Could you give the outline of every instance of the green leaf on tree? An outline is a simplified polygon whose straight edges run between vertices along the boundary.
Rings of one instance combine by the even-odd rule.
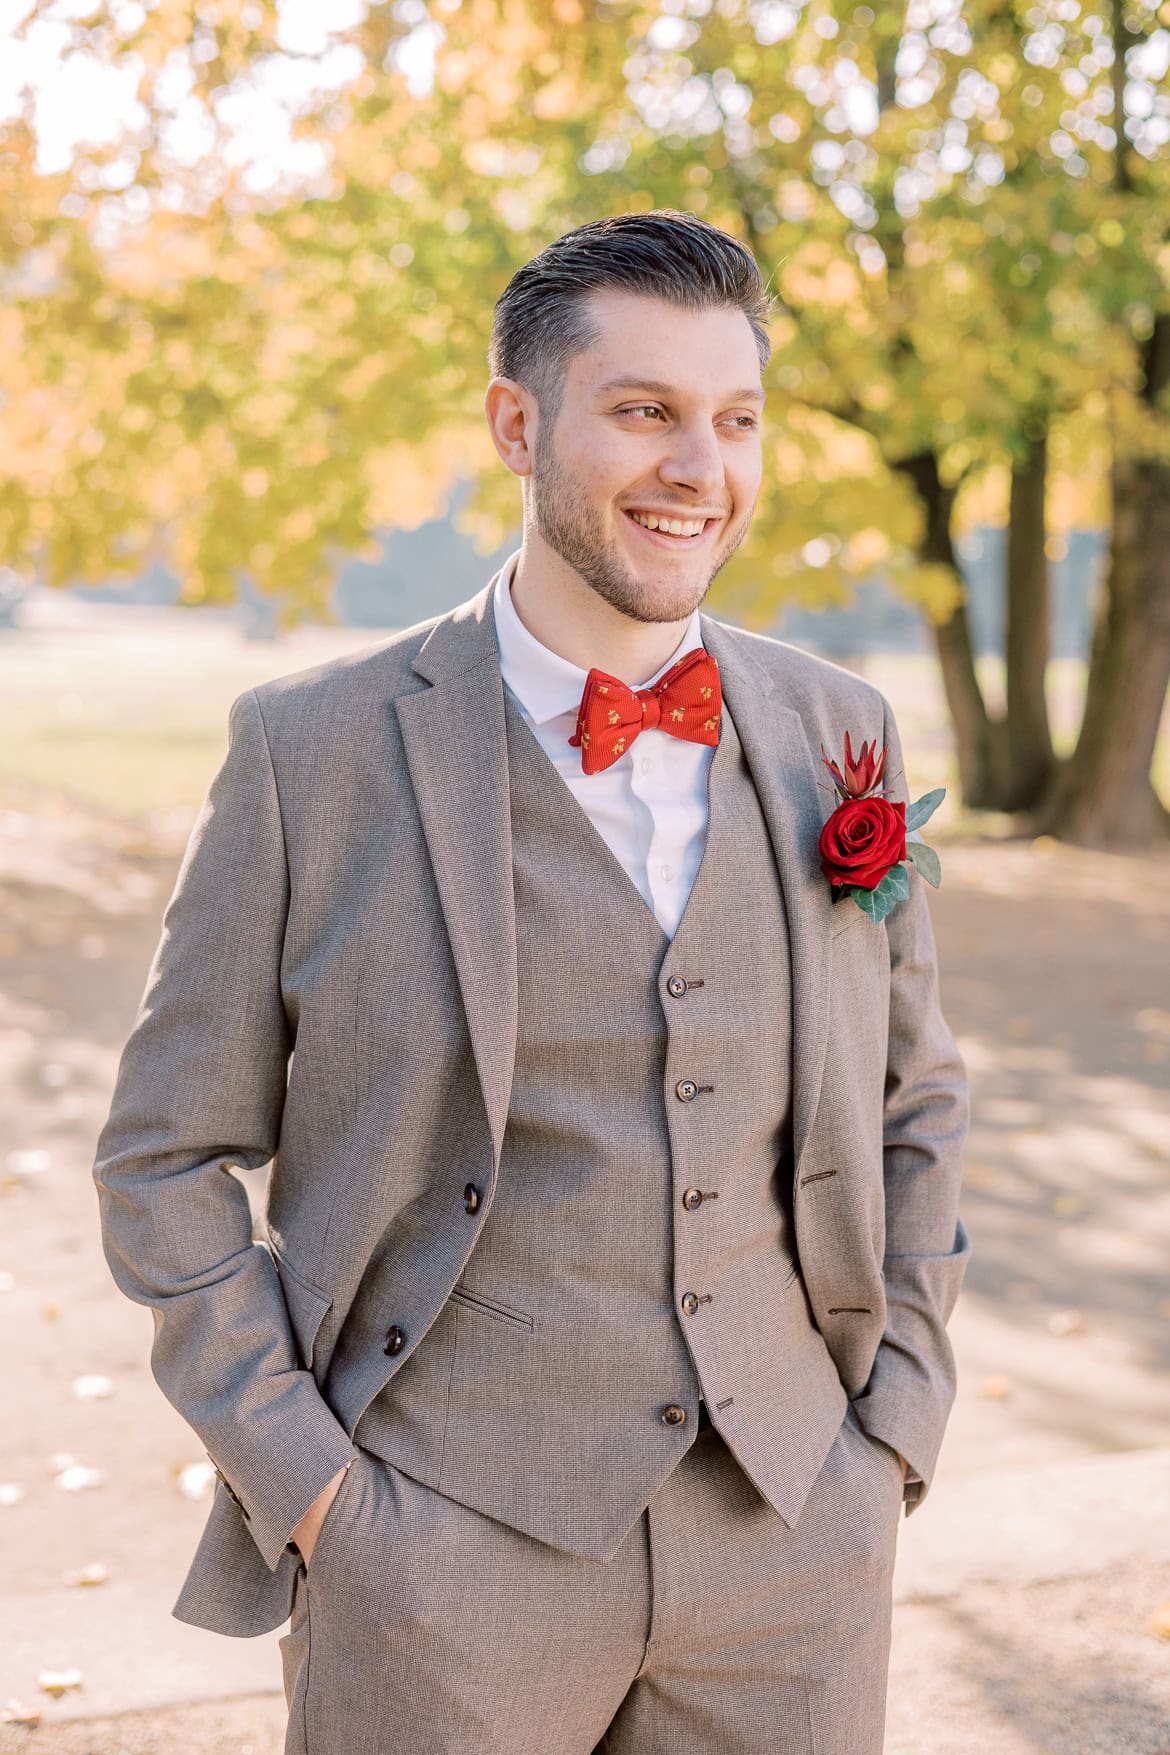
[[[946,788],[941,788],[932,791],[913,803],[907,806],[905,820],[908,831],[920,828],[932,815],[945,796]]]

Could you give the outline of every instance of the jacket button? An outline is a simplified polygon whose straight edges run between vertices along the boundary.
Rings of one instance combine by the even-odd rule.
[[[396,1325],[392,1325],[387,1332],[384,1348],[384,1352],[389,1355],[393,1355],[399,1353],[405,1345],[406,1340],[405,1333]]]
[[[686,1409],[676,1404],[668,1404],[661,1410],[660,1417],[662,1423],[668,1426],[679,1426],[686,1421]]]
[[[686,993],[688,984],[685,979],[676,975],[669,978],[667,984],[668,993],[672,996],[679,997]]]
[[[467,1213],[474,1214],[478,1209],[480,1202],[480,1195],[477,1186],[469,1182],[465,1188],[463,1196],[463,1203]]]
[[[685,1209],[689,1211],[694,1210],[700,1206],[704,1197],[702,1191],[693,1187],[685,1190],[681,1200]]]
[[[675,1088],[676,1094],[681,1101],[691,1101],[697,1093],[697,1085],[693,1080],[684,1079],[677,1082]]]
[[[697,1295],[692,1292],[688,1292],[681,1297],[681,1307],[684,1313],[688,1315],[693,1315],[697,1310],[699,1303]]]

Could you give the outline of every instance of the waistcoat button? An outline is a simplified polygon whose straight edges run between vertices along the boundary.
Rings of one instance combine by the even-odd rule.
[[[675,1088],[676,1094],[680,1100],[689,1101],[693,1099],[697,1093],[697,1085],[693,1080],[684,1079],[677,1082]]]
[[[405,1333],[396,1325],[392,1325],[387,1332],[384,1348],[384,1352],[389,1355],[396,1354],[401,1351],[406,1342]]]
[[[704,1197],[701,1190],[692,1187],[685,1190],[681,1200],[685,1209],[689,1211],[696,1209],[700,1206]]]
[[[667,982],[667,990],[671,996],[678,997],[684,994],[687,990],[687,983],[685,979],[678,976],[671,976]]]
[[[686,1416],[686,1409],[676,1404],[669,1404],[662,1409],[660,1416],[662,1423],[668,1426],[678,1426],[685,1422]]]
[[[699,1301],[697,1295],[692,1292],[688,1292],[682,1296],[681,1305],[683,1312],[688,1315],[694,1314],[698,1307]]]
[[[478,1209],[480,1198],[477,1186],[469,1182],[465,1188],[463,1196],[463,1203],[467,1213],[474,1214]]]

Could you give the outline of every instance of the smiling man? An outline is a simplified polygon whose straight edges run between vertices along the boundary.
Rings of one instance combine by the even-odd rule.
[[[851,737],[886,749],[889,796],[906,799],[898,735],[884,697],[853,674],[700,611],[712,581],[746,535],[761,480],[767,301],[750,252],[695,216],[666,210],[588,223],[557,240],[514,276],[496,306],[485,411],[499,456],[523,487],[522,546],[469,602],[347,659],[264,684],[233,703],[230,749],[191,837],[94,1163],[107,1257],[121,1289],[154,1310],[154,1375],[215,1460],[219,1490],[174,1615],[236,1637],[291,1623],[282,1640],[290,1755],[591,1755],[881,1755],[897,1522],[926,1498],[956,1385],[947,1325],[971,1250],[957,1207],[968,1090],[939,1002],[934,945],[921,880],[882,922],[834,895],[817,854],[832,795],[815,753]],[[272,1163],[261,1237],[232,1167]]]
[[[764,399],[756,333],[739,307],[693,309],[603,284],[578,309],[582,333],[563,364],[563,378],[545,389],[540,368],[512,366],[541,388],[538,396],[517,377],[496,372],[485,399],[492,433],[503,460],[528,488],[524,540],[512,582],[512,595],[526,627],[543,645],[585,668],[652,669],[678,645],[713,579],[747,534],[762,475],[761,422]],[[510,345],[525,355],[532,344],[503,330],[494,352],[501,365]]]

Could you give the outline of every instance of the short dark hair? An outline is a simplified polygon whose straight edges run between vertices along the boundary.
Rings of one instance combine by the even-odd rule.
[[[763,371],[772,350],[764,325],[777,302],[768,295],[752,252],[735,238],[693,214],[669,208],[604,217],[571,229],[515,272],[495,306],[488,358],[491,374],[517,380],[535,396],[543,420],[555,424],[569,360],[601,338],[583,302],[591,291],[608,287],[659,298],[692,311],[727,306],[740,308],[752,326]]]

